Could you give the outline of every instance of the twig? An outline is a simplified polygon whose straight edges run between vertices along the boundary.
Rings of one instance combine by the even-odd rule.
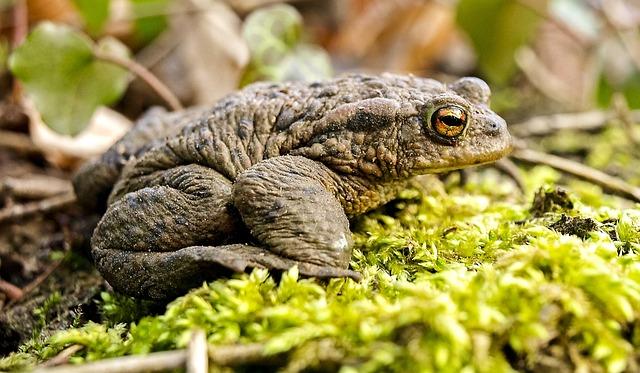
[[[225,366],[234,366],[258,362],[265,359],[265,345],[258,343],[253,344],[222,346],[211,346],[209,349],[209,357],[214,364]]]
[[[183,349],[179,350],[152,353],[142,356],[128,356],[103,360],[74,366],[67,365],[51,368],[37,369],[33,372],[48,373],[94,373],[98,372],[103,373],[131,373],[157,371],[165,371],[175,369],[184,368],[187,357],[187,351]]]
[[[79,344],[75,344],[68,347],[63,350],[58,354],[52,358],[46,361],[40,365],[40,368],[51,367],[60,365],[67,364],[72,356],[84,348],[84,346]]]
[[[33,142],[29,136],[24,134],[18,133],[12,131],[8,131],[0,130],[0,147],[9,148],[18,152],[30,154],[41,153],[41,151]]]
[[[186,373],[208,373],[208,350],[206,335],[200,328],[193,331],[189,345],[186,366]]]
[[[505,174],[509,176],[515,183],[517,187],[521,192],[525,192],[525,185],[520,169],[508,158],[503,158],[494,163],[494,167]]]
[[[72,192],[73,188],[71,184],[68,180],[46,175],[32,175],[24,178],[6,177],[0,181],[0,195],[8,195],[14,198],[41,199]]]
[[[640,189],[633,186],[620,179],[580,163],[553,155],[544,153],[529,149],[522,148],[514,151],[511,156],[514,159],[529,163],[546,165],[576,177],[580,179],[585,180],[600,186],[606,191],[640,203]]]
[[[165,31],[156,38],[147,46],[136,54],[136,60],[148,69],[152,68],[167,58],[168,55],[180,45],[181,40],[181,36],[178,32]]]
[[[19,205],[14,205],[0,210],[0,224],[6,221],[10,221],[23,218],[35,214],[35,213],[48,212],[55,210],[60,209],[76,202],[76,197],[74,193],[68,193],[55,196],[38,201]]]
[[[0,292],[3,292],[7,297],[10,301],[13,301],[21,299],[23,297],[24,293],[20,288],[4,280],[0,279]]]
[[[632,123],[640,122],[640,110],[624,112],[625,117],[621,118],[621,113],[604,111],[593,111],[570,113],[556,114],[533,117],[525,121],[516,124],[510,125],[510,132],[517,137],[523,138],[533,136],[543,136],[551,134],[561,130],[567,130],[590,131],[599,129],[607,125],[611,120],[618,119]]]
[[[184,368],[189,359],[190,353],[185,349],[152,353],[142,356],[127,356],[102,360],[75,366],[67,365],[51,368],[38,368],[33,372],[46,373],[93,373],[97,372],[104,373],[133,373],[155,371],[163,371]],[[215,346],[208,346],[208,356],[212,363],[222,366],[233,366],[266,361],[264,344],[249,344],[247,345]],[[202,345],[197,348],[202,350]]]
[[[38,276],[32,281],[23,288],[22,289],[22,297],[17,299],[11,300],[10,303],[14,303],[31,292],[39,286],[57,269],[66,257],[64,258],[56,261],[51,264],[47,267],[45,271]]]
[[[136,62],[132,59],[124,58],[102,52],[96,49],[94,50],[94,54],[97,59],[117,65],[124,68],[133,73],[145,82],[168,104],[171,109],[175,111],[184,109],[182,105],[176,96],[172,93],[170,89],[145,67]]]
[[[568,85],[549,70],[540,60],[535,52],[530,47],[522,47],[515,53],[515,61],[517,65],[529,81],[536,89],[549,98],[555,101],[575,106],[576,104],[575,100],[571,100],[573,88]]]
[[[15,47],[21,43],[26,36],[28,29],[28,12],[26,0],[16,0],[14,3],[13,14],[14,28],[13,32],[12,41],[13,47]]]
[[[616,113],[616,117],[621,121],[627,135],[632,144],[637,146],[640,142],[640,137],[636,129],[635,121],[629,108],[628,103],[626,97],[621,93],[619,92],[614,94],[612,102],[614,109]]]
[[[510,132],[514,135],[521,138],[533,136],[542,136],[551,134],[561,130],[579,130],[586,131],[595,130],[604,127],[611,119],[615,117],[614,113],[603,111],[590,111],[586,112],[557,114],[533,117],[523,122],[509,126]]]
[[[544,136],[552,134],[562,130],[591,131],[605,127],[611,121],[617,119],[621,120],[626,126],[632,126],[636,123],[640,122],[640,110],[625,110],[621,112],[620,108],[616,108],[616,111],[593,111],[544,115],[531,118],[523,122],[510,125],[510,132],[514,135],[520,138],[524,138],[534,136]]]

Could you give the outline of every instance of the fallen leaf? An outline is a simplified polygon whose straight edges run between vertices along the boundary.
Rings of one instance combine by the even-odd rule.
[[[180,7],[175,13],[181,15],[171,18],[171,32],[179,33],[182,39],[179,50],[186,65],[186,76],[195,90],[194,105],[211,104],[223,96],[237,88],[241,73],[249,59],[249,52],[246,44],[240,34],[241,20],[223,1],[199,0],[190,0],[175,4]]]
[[[80,25],[80,18],[71,1],[72,0],[27,0],[26,3],[28,12],[29,24],[36,24],[39,22],[47,20],[50,21],[60,22],[73,25]]]
[[[30,34],[25,42],[18,47],[10,57],[9,65],[13,73],[23,83],[27,96],[29,96],[47,124],[58,133],[69,135],[78,134],[86,125],[97,107],[115,102],[123,93],[127,85],[128,72],[122,68],[96,59],[93,53],[94,46],[102,52],[125,58],[129,57],[126,47],[113,38],[102,39],[97,46],[87,37],[68,26],[45,22],[37,26]]]
[[[27,99],[24,103],[25,109],[30,119],[29,129],[33,141],[42,151],[48,161],[58,167],[65,169],[74,169],[83,161],[103,153],[118,139],[124,135],[132,126],[131,121],[114,110],[104,107],[99,107],[94,113],[84,130],[74,137],[57,133],[49,128],[44,122],[31,101]]]

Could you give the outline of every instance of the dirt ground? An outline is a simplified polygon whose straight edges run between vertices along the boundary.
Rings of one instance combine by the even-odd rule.
[[[91,266],[87,248],[89,235],[97,218],[86,215],[73,203],[57,208],[39,208],[34,212],[24,214],[18,207],[53,199],[69,192],[71,172],[50,167],[40,154],[24,149],[0,146],[0,228],[0,302],[0,354],[4,355],[15,350],[29,338],[48,335],[52,331],[85,321],[97,319],[95,299],[107,286]],[[13,108],[7,109],[6,104],[0,118],[0,129],[5,135],[26,136],[27,119]]]

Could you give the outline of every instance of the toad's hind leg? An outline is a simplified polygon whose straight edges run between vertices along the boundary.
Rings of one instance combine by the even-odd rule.
[[[92,241],[92,252],[96,266],[105,278],[116,290],[133,296],[155,299],[165,299],[174,297],[208,280],[257,267],[285,270],[297,264],[302,275],[323,277],[358,277],[355,272],[301,263],[281,257],[262,248],[239,244],[223,245],[232,242],[246,241],[248,237],[238,237],[245,229],[230,204],[231,196],[231,182],[215,171],[203,166],[191,164],[154,172],[144,177],[144,183],[124,185],[96,228]],[[218,244],[224,246],[200,246]],[[146,185],[138,190],[137,185]]]
[[[93,233],[92,248],[103,249],[108,248],[129,251],[172,251],[192,245],[227,242],[241,224],[230,206],[231,200],[231,182],[214,170],[200,165],[190,164],[150,173],[144,177],[144,183],[133,183],[119,189],[119,195],[112,195],[112,202]]]
[[[178,112],[167,113],[163,108],[153,108],[148,111],[138,120],[133,128],[112,146],[101,156],[84,164],[74,176],[73,183],[79,203],[88,210],[98,212],[106,210],[106,202],[113,185],[118,179],[125,164],[131,159],[139,156],[158,144],[161,140],[202,116],[206,114],[207,110],[200,108],[194,108]]]
[[[115,289],[131,295],[162,298],[158,291],[150,289],[155,283],[164,284],[166,288],[184,288],[182,281],[188,281],[181,272],[180,254],[174,253],[183,248],[196,245],[232,242],[234,233],[242,231],[242,224],[230,206],[231,192],[231,182],[212,169],[200,165],[190,164],[154,172],[145,176],[145,183],[126,186],[114,199],[95,229],[91,243],[92,253],[98,270]],[[166,263],[156,267],[155,261]]]

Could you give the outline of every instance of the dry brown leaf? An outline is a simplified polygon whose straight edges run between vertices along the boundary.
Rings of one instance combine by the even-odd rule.
[[[556,90],[558,94],[549,96],[563,105],[569,106],[564,110],[583,110],[589,107],[592,101],[596,82],[594,78],[598,76],[596,69],[599,68],[594,57],[598,57],[584,46],[576,43],[570,36],[566,34],[553,23],[547,21],[541,25],[537,34],[533,50],[538,60],[531,63],[542,65],[536,67],[545,69],[552,77],[539,77],[543,81],[531,82],[535,85],[548,85],[551,80],[555,85],[564,87],[564,89]],[[525,67],[525,72],[529,78],[533,78],[529,72]]]
[[[71,1],[69,0],[27,0],[27,6],[29,18],[29,24],[34,24],[40,21],[48,20],[79,26],[81,22],[80,17]]]
[[[79,135],[72,137],[58,134],[49,128],[42,120],[40,115],[29,100],[25,99],[24,104],[26,112],[30,119],[29,129],[33,141],[41,150],[47,160],[54,165],[63,169],[73,169],[85,160],[93,157],[102,153],[118,139],[124,135],[131,127],[131,121],[117,112],[105,107],[100,107],[96,110],[87,127]]]
[[[436,1],[404,0],[371,0],[371,1],[355,3],[347,13],[340,30],[331,44],[330,48],[333,53],[344,58],[358,60],[356,64],[365,64],[370,68],[399,71],[416,71],[423,70],[440,62],[452,43],[461,43],[455,32],[455,10],[452,5]]]
[[[241,73],[249,59],[249,51],[241,35],[241,21],[228,5],[221,1],[203,0],[189,0],[175,4],[183,9],[176,9],[175,15],[171,20],[171,32],[178,33],[182,39],[178,48],[186,67],[186,74],[194,90],[194,104],[199,105],[211,104],[221,97],[237,88]]]

